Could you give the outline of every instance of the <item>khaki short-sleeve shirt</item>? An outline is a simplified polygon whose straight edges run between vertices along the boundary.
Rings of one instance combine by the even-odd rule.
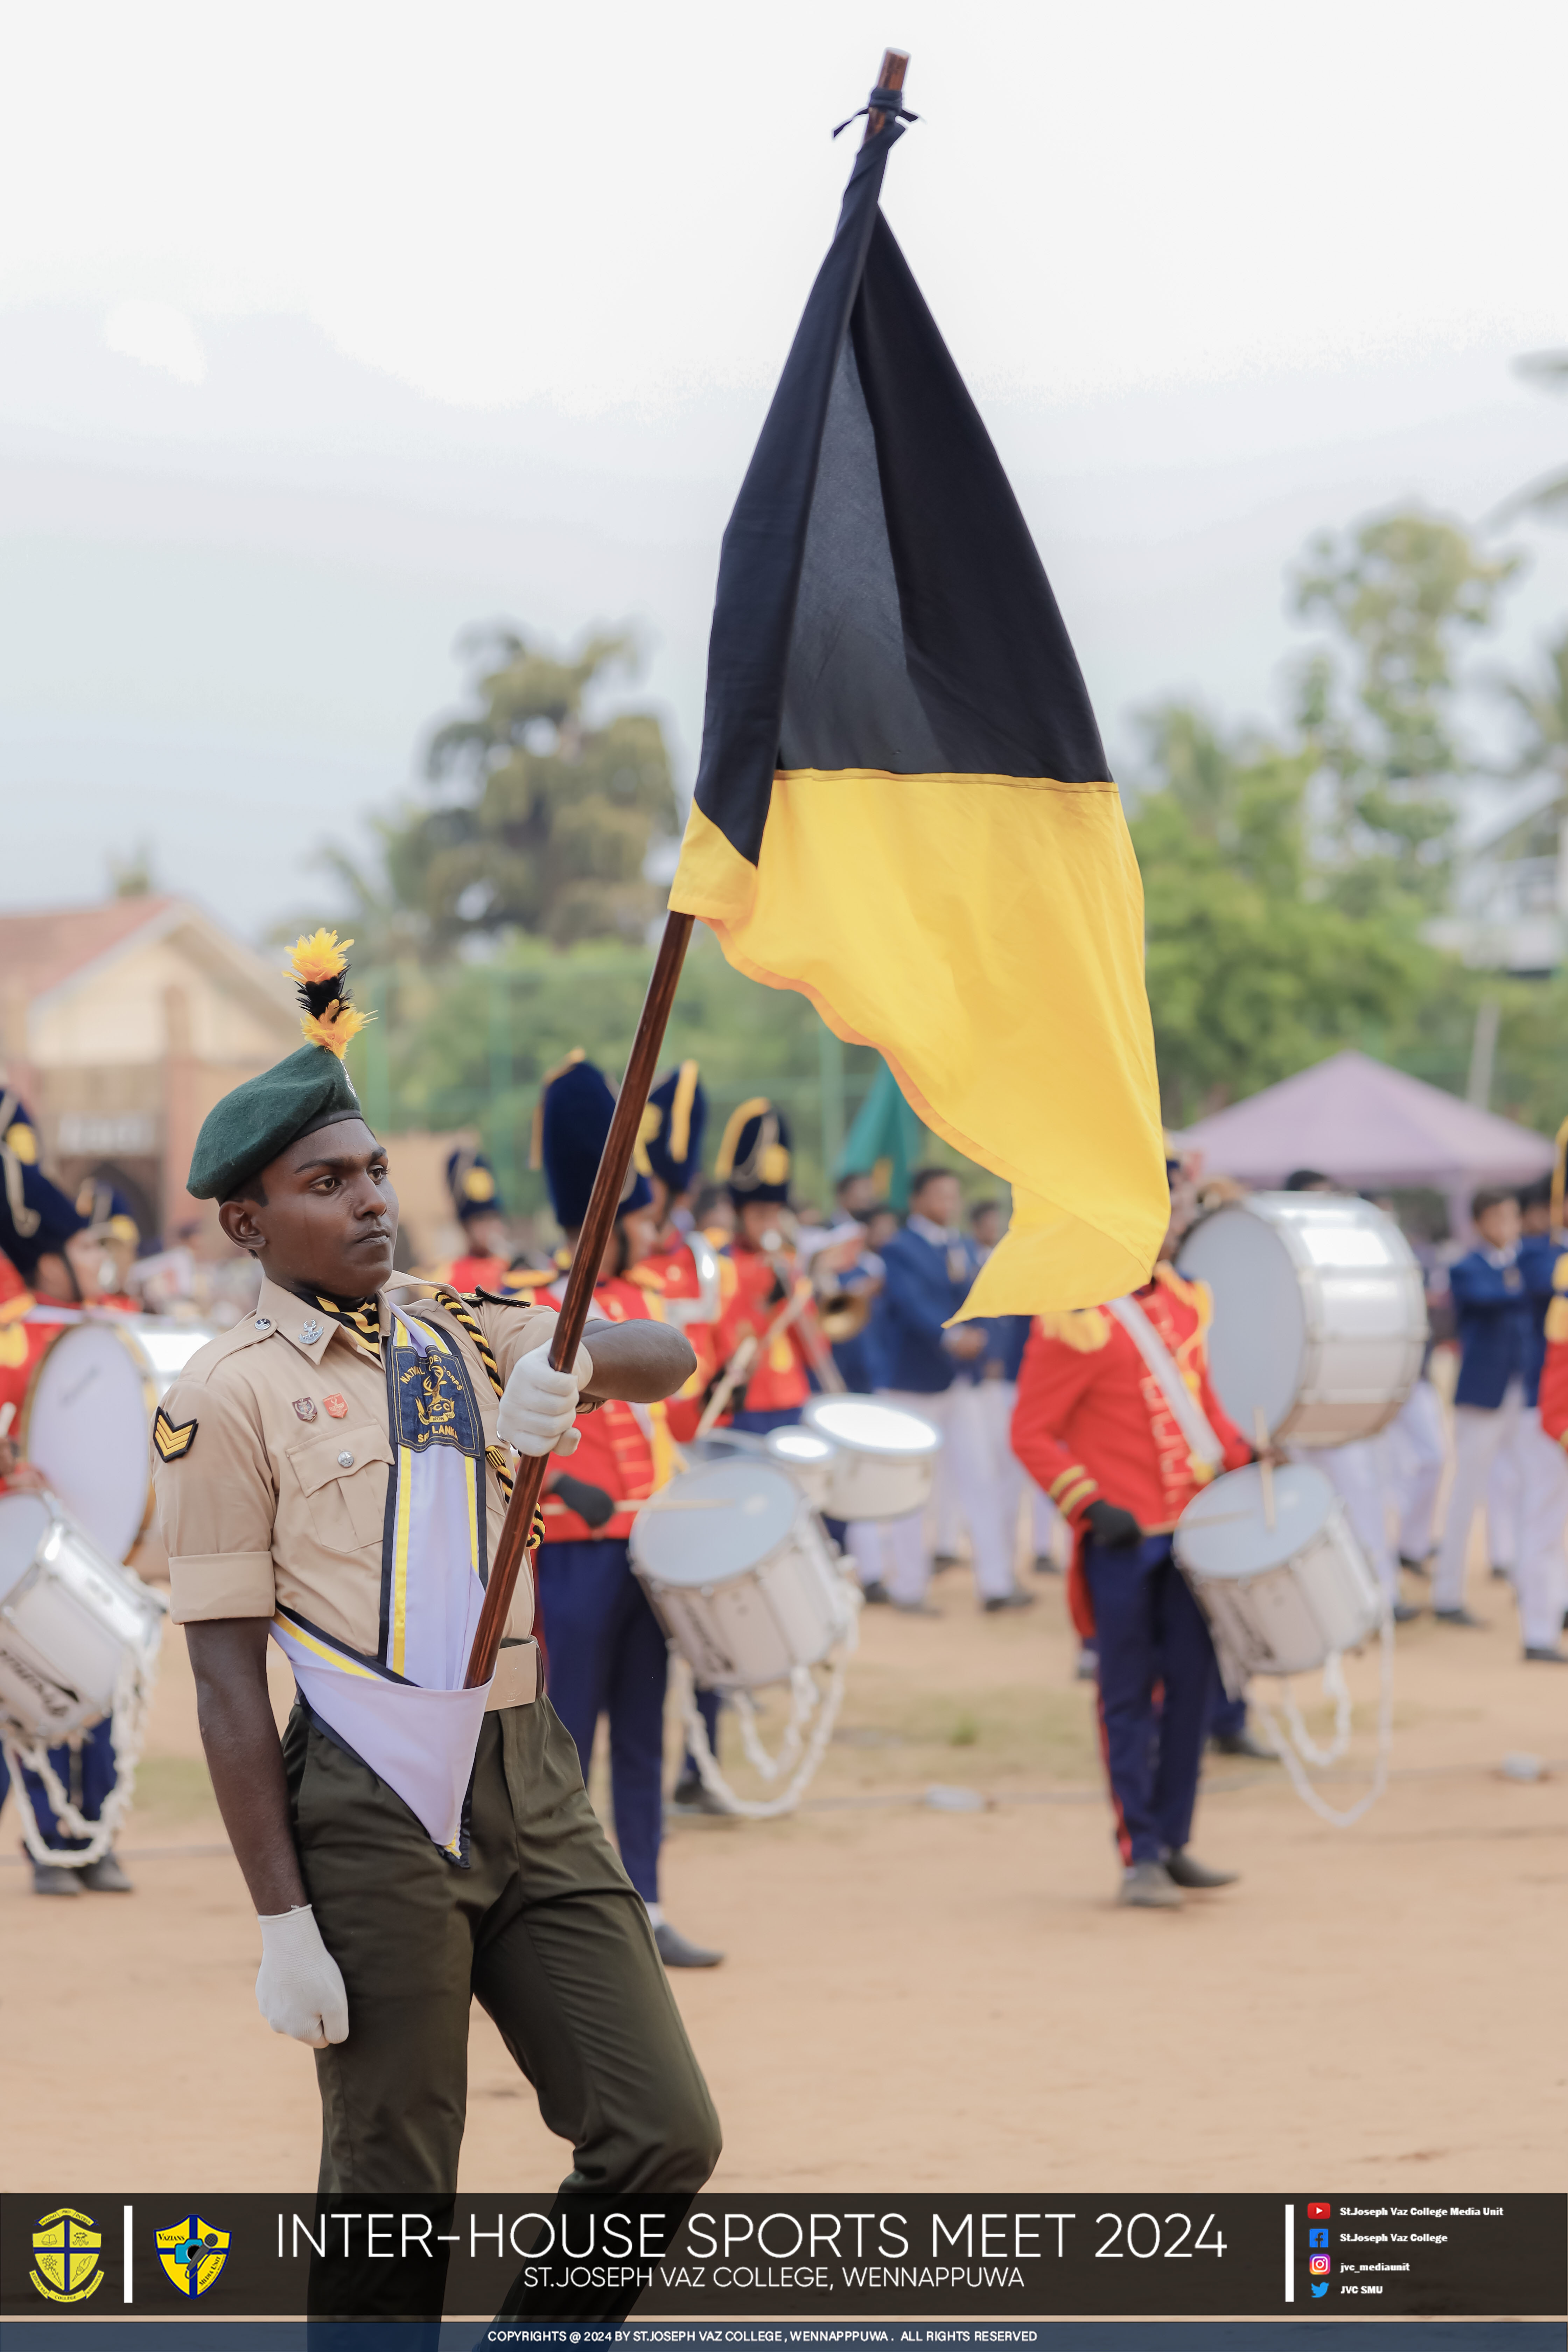
[[[272,1616],[279,1602],[367,1656],[378,1652],[384,1529],[393,1456],[383,1364],[342,1326],[292,1292],[264,1280],[254,1314],[194,1355],[163,1401],[163,1415],[176,1433],[194,1423],[194,1434],[176,1459],[153,1458],[157,1515],[169,1559],[174,1622]],[[485,1300],[472,1308],[504,1381],[520,1357],[551,1339],[554,1310]],[[490,1377],[471,1339],[436,1298],[393,1286],[398,1306],[432,1323],[461,1351],[489,1447],[497,1445],[497,1401]],[[525,1559],[504,1632],[507,1638],[528,1637],[535,1612],[532,1578]],[[500,1532],[505,1506],[495,1468],[486,1470],[489,1557]],[[379,1300],[382,1333],[391,1328],[388,1293]]]

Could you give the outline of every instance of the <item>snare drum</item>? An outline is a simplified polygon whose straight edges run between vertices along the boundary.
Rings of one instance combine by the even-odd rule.
[[[677,1476],[637,1511],[629,1538],[631,1562],[666,1630],[704,1685],[740,1690],[786,1680],[795,1668],[816,1665],[847,1634],[854,1623],[855,1597],[837,1569],[811,1506],[792,1475],[763,1457],[707,1464]]]
[[[1394,1418],[1419,1376],[1428,1333],[1420,1265],[1397,1226],[1385,1213],[1362,1200],[1322,1194],[1264,1192],[1222,1207],[1195,1224],[1181,1246],[1181,1271],[1209,1285],[1215,1303],[1207,1349],[1211,1378],[1222,1405],[1250,1442],[1260,1408],[1269,1434],[1302,1446],[1335,1446],[1375,1434]]]
[[[849,1394],[813,1396],[804,1407],[802,1428],[828,1442],[834,1450],[826,1482],[826,1498],[819,1507],[837,1519],[858,1521],[899,1519],[923,1508],[931,1495],[942,1441],[939,1430],[918,1415],[872,1397]]]
[[[1386,1604],[1331,1484],[1322,1473],[1307,1465],[1291,1465],[1273,1470],[1274,1525],[1269,1528],[1264,1506],[1263,1473],[1254,1465],[1222,1476],[1202,1490],[1186,1507],[1173,1532],[1174,1555],[1210,1623],[1228,1687],[1237,1692],[1249,1674],[1289,1675],[1321,1667],[1331,1654],[1359,1647],[1381,1626]]]
[[[150,1434],[153,1411],[186,1362],[214,1334],[205,1326],[107,1312],[64,1327],[42,1356],[32,1375],[18,1432],[22,1450],[89,1537],[115,1561],[124,1559],[150,1521],[152,1507]]]
[[[832,1469],[838,1455],[832,1443],[808,1427],[784,1426],[770,1432],[763,1442],[766,1454],[792,1475],[817,1513],[831,1513],[829,1498]]]
[[[0,1716],[28,1739],[52,1745],[110,1714],[128,1674],[151,1676],[162,1639],[165,1603],[131,1571],[113,1565],[51,1496],[18,1492],[0,1495]]]

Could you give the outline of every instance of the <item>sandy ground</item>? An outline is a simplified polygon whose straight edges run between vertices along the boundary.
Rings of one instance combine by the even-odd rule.
[[[868,1612],[839,1731],[802,1812],[784,1822],[675,1822],[666,1850],[666,1908],[687,1933],[727,1948],[724,1967],[674,1982],[726,2127],[719,2185],[738,2189],[885,2187],[1004,2192],[1090,2188],[1561,2189],[1562,1947],[1568,1817],[1568,1675],[1521,1664],[1508,1592],[1476,1578],[1470,1598],[1492,1621],[1479,1634],[1418,1622],[1399,1633],[1394,1777],[1384,1801],[1356,1828],[1325,1827],[1292,1794],[1279,1768],[1214,1759],[1204,1786],[1194,1850],[1244,1873],[1242,1884],[1171,1915],[1121,1912],[1087,1688],[1075,1684],[1060,1579],[1034,1579],[1040,1604],[1026,1616],[984,1617],[962,1570],[938,1580],[941,1622]],[[66,2179],[287,2191],[314,2180],[318,2113],[308,2054],[271,2035],[254,2009],[257,1931],[202,1766],[183,1639],[170,1637],[135,1811],[121,1843],[137,1894],[40,1901],[16,1857],[14,1809],[0,1826],[5,2126],[0,2186],[20,2190]],[[475,2010],[464,2188],[545,2191],[568,2166],[484,2014]],[[1500,1759],[1521,1749],[1557,1760],[1554,1775],[1528,1785],[1500,1776]],[[941,1813],[923,1801],[933,1783],[984,1791],[984,1810]],[[1365,1767],[1376,1676],[1367,1659],[1352,1665]]]

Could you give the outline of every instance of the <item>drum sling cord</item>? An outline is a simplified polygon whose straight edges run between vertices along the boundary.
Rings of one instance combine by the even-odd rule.
[[[753,1820],[777,1818],[795,1810],[819,1765],[835,1726],[845,1692],[845,1664],[857,1646],[860,1600],[858,1587],[846,1579],[855,1602],[848,1631],[826,1661],[826,1680],[818,1683],[811,1668],[796,1666],[790,1675],[791,1711],[777,1756],[769,1757],[756,1729],[756,1711],[751,1692],[742,1689],[725,1694],[737,1716],[745,1755],[766,1786],[773,1784],[799,1763],[786,1787],[773,1799],[743,1799],[729,1785],[715,1758],[696,1701],[694,1670],[672,1641],[668,1646],[681,1716],[691,1754],[705,1789],[730,1814]]]
[[[116,1782],[103,1802],[99,1819],[91,1822],[81,1815],[54,1769],[42,1742],[20,1746],[10,1727],[0,1733],[0,1749],[12,1776],[12,1789],[20,1811],[24,1842],[35,1863],[79,1870],[91,1866],[110,1850],[132,1801],[144,1727],[152,1694],[152,1676],[129,1659],[122,1668],[109,1720],[116,1769]],[[85,1849],[67,1850],[47,1844],[37,1822],[23,1770],[34,1772],[43,1783],[46,1798],[64,1835],[88,1840]]]
[[[1262,1686],[1269,1677],[1255,1676],[1247,1694],[1258,1712],[1266,1735],[1282,1760],[1298,1795],[1325,1823],[1348,1827],[1363,1817],[1386,1790],[1392,1746],[1394,1657],[1394,1638],[1392,1614],[1385,1610],[1381,1628],[1381,1659],[1378,1721],[1372,1787],[1364,1796],[1346,1810],[1329,1805],[1308,1778],[1305,1763],[1326,1768],[1342,1758],[1350,1741],[1352,1703],[1340,1653],[1331,1653],[1323,1667],[1323,1691],[1335,1704],[1335,1729],[1331,1745],[1321,1749],[1313,1742],[1301,1718],[1289,1678],[1282,1677],[1281,1703],[1289,1737],[1281,1732]]]

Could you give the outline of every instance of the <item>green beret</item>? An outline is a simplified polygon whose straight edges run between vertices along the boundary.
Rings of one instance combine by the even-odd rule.
[[[223,1200],[235,1197],[248,1179],[268,1164],[294,1140],[318,1128],[348,1118],[363,1118],[363,1111],[340,1056],[313,1044],[303,1045],[275,1066],[248,1080],[220,1099],[202,1122],[186,1187],[194,1198]]]

